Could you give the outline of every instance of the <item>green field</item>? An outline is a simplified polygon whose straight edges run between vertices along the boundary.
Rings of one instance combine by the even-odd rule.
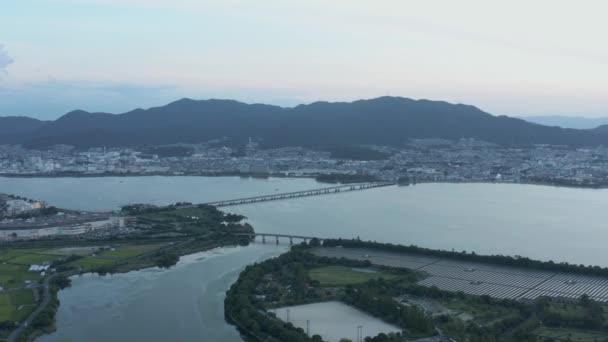
[[[62,258],[59,256],[39,254],[24,254],[11,259],[7,262],[14,264],[31,265],[33,264],[50,263],[57,259]]]
[[[343,266],[327,266],[325,267],[311,269],[308,274],[312,280],[317,280],[323,286],[341,286],[351,284],[357,284],[366,282],[373,279],[383,278],[386,279],[393,279],[397,277],[396,275],[379,272],[370,271],[370,272],[359,270]]]
[[[585,315],[585,308],[579,304],[575,303],[566,303],[548,302],[548,311],[558,314],[566,319],[573,320],[577,320],[584,319]],[[608,306],[602,306],[605,321],[608,320]]]
[[[29,268],[28,267],[24,265],[6,264],[0,264],[0,274],[4,274],[8,272],[16,272],[25,271]]]
[[[28,249],[12,249],[0,250],[0,262],[4,262],[24,255],[33,254],[37,253],[44,250],[45,249],[39,248],[30,248]]]
[[[439,302],[456,313],[465,313],[472,316],[475,322],[479,324],[488,326],[498,322],[506,318],[510,318],[519,314],[517,310],[508,307],[489,304],[478,301],[473,301],[468,299],[452,298],[452,299],[439,301]]]
[[[94,257],[86,257],[81,259],[73,261],[65,265],[70,266],[88,268],[88,269],[112,264],[116,261],[113,260]]]
[[[6,289],[10,289],[19,288],[24,286],[26,280],[36,281],[40,279],[40,275],[38,272],[18,271],[14,271],[12,272],[0,272],[0,286]]]
[[[141,219],[148,221],[160,223],[172,223],[185,222],[206,221],[210,219],[209,214],[209,209],[203,208],[194,207],[192,208],[176,209],[164,211],[142,214],[138,216]],[[196,217],[198,219],[192,219],[192,217]]]
[[[534,333],[542,339],[539,340],[548,340],[561,341],[584,342],[588,342],[603,341],[608,339],[608,335],[607,333],[584,330],[571,329],[563,328],[557,328],[541,327],[536,329]]]
[[[96,246],[86,246],[84,247],[64,247],[48,249],[40,252],[40,254],[56,255],[61,256],[77,255],[82,256],[86,256],[96,252],[100,247]]]
[[[127,245],[118,247],[113,251],[110,250],[102,252],[100,255],[109,257],[118,258],[130,258],[156,250],[164,246],[166,244],[149,244],[147,245]]]
[[[19,290],[0,293],[0,321],[12,320],[13,321],[21,321],[35,309],[35,301],[33,291],[32,289],[22,289]]]

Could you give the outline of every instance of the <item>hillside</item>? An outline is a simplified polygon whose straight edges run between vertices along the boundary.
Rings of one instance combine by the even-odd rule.
[[[579,130],[544,126],[505,116],[493,116],[473,106],[435,101],[417,100],[395,97],[382,97],[376,99],[334,103],[320,102],[289,108],[259,104],[247,104],[231,100],[199,100],[183,99],[164,106],[147,109],[138,109],[122,114],[90,113],[83,111],[73,111],[54,121],[46,122],[30,119],[29,123],[4,117],[0,123],[0,143],[21,143],[30,147],[43,147],[55,144],[68,144],[80,147],[152,145],[209,141],[213,139],[229,138],[232,143],[244,144],[250,136],[264,146],[292,146],[296,145],[320,148],[343,145],[364,144],[400,145],[412,138],[441,138],[448,139],[473,138],[503,145],[526,145],[540,143],[578,146],[603,144],[608,143],[608,133],[603,130]]]
[[[592,118],[580,116],[529,116],[527,117],[519,117],[522,119],[530,122],[537,123],[542,125],[551,126],[558,126],[564,128],[589,129],[595,128],[599,126],[608,124],[608,117],[602,117]]]

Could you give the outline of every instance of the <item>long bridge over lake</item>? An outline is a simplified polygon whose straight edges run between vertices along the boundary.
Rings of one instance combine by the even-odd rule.
[[[352,184],[308,190],[284,193],[275,194],[251,197],[227,200],[204,203],[206,205],[210,205],[220,207],[239,205],[255,203],[290,199],[304,197],[317,196],[322,195],[365,190],[369,189],[394,185],[394,183],[388,182],[375,182],[373,183]]]
[[[262,237],[262,243],[266,243],[266,239],[270,237],[271,241],[273,237],[277,246],[279,243],[279,238],[288,238],[291,246],[294,239],[298,239],[307,242],[313,239],[317,239],[321,242],[325,239],[323,238],[311,236],[293,235],[289,234],[267,233],[257,233],[253,232],[251,233],[238,233],[233,235],[247,237],[250,239],[255,241],[256,237]]]

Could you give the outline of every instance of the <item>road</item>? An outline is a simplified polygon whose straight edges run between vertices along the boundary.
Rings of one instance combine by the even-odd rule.
[[[50,282],[56,275],[56,273],[45,278],[43,282],[43,293],[42,300],[39,306],[30,314],[26,320],[21,323],[16,329],[12,331],[7,340],[9,342],[15,342],[19,336],[20,336],[24,329],[31,325],[33,321],[48,305],[50,301]]]

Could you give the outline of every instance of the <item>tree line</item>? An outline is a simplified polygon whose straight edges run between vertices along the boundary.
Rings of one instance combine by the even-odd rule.
[[[388,243],[383,243],[368,241],[364,241],[357,239],[327,239],[323,241],[323,247],[332,247],[341,246],[347,248],[369,248],[391,252],[401,253],[416,254],[445,258],[455,259],[500,265],[559,272],[569,272],[587,275],[604,276],[608,276],[608,268],[597,266],[571,264],[567,262],[542,261],[520,256],[490,255],[479,255],[474,252],[460,251],[462,252],[432,249],[411,245],[407,246]]]

